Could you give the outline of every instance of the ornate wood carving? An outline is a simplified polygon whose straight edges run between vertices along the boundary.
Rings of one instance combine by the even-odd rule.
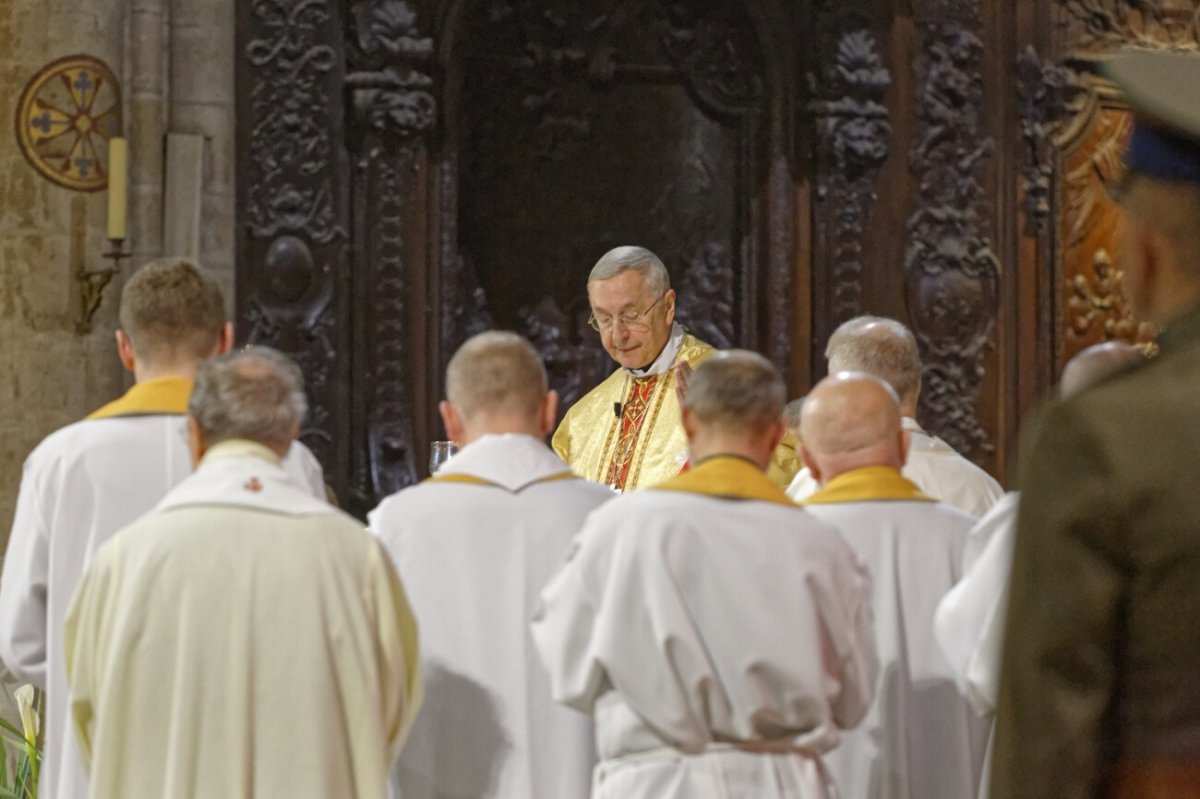
[[[585,279],[592,262],[608,247],[625,243],[644,243],[664,257],[680,295],[679,319],[717,346],[773,341],[763,349],[789,352],[791,249],[775,251],[791,230],[790,203],[750,202],[760,180],[791,193],[789,165],[768,169],[759,161],[767,87],[758,34],[740,2],[651,0],[630,3],[499,0],[465,12],[461,23],[457,106],[453,133],[459,148],[442,162],[442,350],[449,353],[471,327],[492,322],[519,330],[534,340],[549,367],[551,381],[567,405],[614,368],[586,323]],[[757,220],[777,238],[764,248],[749,246],[754,214],[769,211],[779,218]],[[760,333],[757,318],[765,305],[770,328]],[[520,197],[519,207],[496,198]],[[597,147],[610,149],[597,161]]]
[[[1138,46],[1156,49],[1165,47],[1194,49],[1200,46],[1200,14],[1193,5],[1165,0],[1056,0],[1060,10],[1059,22],[1068,43],[1068,50],[1074,54],[1105,52],[1124,46]]]
[[[734,347],[737,337],[734,328],[734,294],[735,278],[732,258],[725,243],[713,241],[704,244],[689,260],[677,287],[678,299],[678,320],[697,336],[713,346],[722,349]]]
[[[367,510],[383,497],[416,482],[419,457],[415,450],[413,392],[413,327],[410,323],[412,272],[422,267],[410,263],[412,199],[420,184],[419,167],[424,147],[423,136],[434,129],[438,109],[428,68],[434,42],[420,33],[416,10],[406,0],[363,0],[352,6],[353,29],[348,36],[346,82],[349,93],[349,138],[354,156],[355,251],[363,256],[354,266],[356,305],[361,321],[353,327],[359,334],[354,350],[363,355],[363,368],[354,378],[356,418],[350,420],[354,439],[359,442],[351,454],[351,499]]]
[[[1132,124],[1130,115],[1109,96],[1093,95],[1093,105],[1081,118],[1076,134],[1065,143],[1063,157],[1063,193],[1060,226],[1062,246],[1061,274],[1058,282],[1059,308],[1055,324],[1059,332],[1059,369],[1078,351],[1094,343],[1115,338],[1144,343],[1153,339],[1154,329],[1135,320],[1121,287],[1121,273],[1113,259],[1124,232],[1123,211],[1110,195],[1107,188],[1118,183],[1124,170],[1121,158]]]
[[[1020,165],[1023,182],[1023,207],[1029,234],[1036,235],[1046,231],[1054,206],[1054,178],[1056,173],[1058,146],[1056,139],[1066,121],[1081,110],[1085,89],[1079,83],[1077,75],[1069,68],[1044,61],[1032,46],[1028,46],[1017,58],[1017,90],[1020,103],[1020,118],[1022,141]]]
[[[339,457],[336,436],[342,410],[335,392],[340,320],[334,286],[348,235],[334,132],[339,129],[340,25],[332,4],[299,0],[257,0],[240,8],[239,120],[246,133],[240,161],[239,204],[244,226],[240,233],[238,299],[249,342],[271,345],[295,357],[305,372],[310,409],[301,437],[331,472]]]
[[[984,97],[981,67],[984,48],[978,3],[961,0],[940,0],[928,3],[919,19],[920,51],[914,66],[917,85],[916,134],[909,167],[919,182],[915,209],[908,221],[909,242],[905,257],[908,306],[925,364],[921,409],[926,425],[961,452],[975,458],[987,454],[993,446],[975,411],[983,378],[982,359],[990,347],[998,295],[999,261],[992,248],[985,176],[995,145],[981,121]]]
[[[349,68],[344,82],[350,90],[355,122],[361,127],[385,135],[393,135],[404,138],[430,130],[436,119],[437,103],[431,91],[434,79],[424,70],[433,53],[432,39],[419,35],[416,11],[405,0],[367,0],[353,5],[354,35],[347,38],[354,46],[348,48]]]
[[[812,80],[814,93],[821,98],[808,106],[816,121],[817,143],[817,245],[831,251],[829,265],[832,293],[827,324],[830,329],[862,312],[863,242],[864,227],[877,197],[875,188],[879,170],[891,150],[891,129],[888,110],[881,100],[892,80],[880,56],[875,34],[858,20],[843,20],[846,29],[837,38],[836,55],[818,80]]]

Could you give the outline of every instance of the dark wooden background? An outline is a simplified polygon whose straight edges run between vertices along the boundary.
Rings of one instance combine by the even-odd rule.
[[[313,408],[304,433],[345,505],[358,514],[425,473],[429,442],[442,435],[436,412],[445,360],[468,335],[493,326],[516,330],[534,340],[563,399],[575,400],[612,368],[586,321],[585,278],[592,264],[609,246],[637,242],[658,251],[671,269],[683,321],[713,345],[753,347],[776,361],[799,396],[823,373],[822,344],[838,322],[865,311],[901,318],[915,329],[926,357],[922,423],[1004,480],[1013,462],[1018,422],[1074,352],[1104,338],[1146,339],[1151,333],[1130,316],[1119,287],[1120,214],[1103,188],[1118,177],[1130,118],[1096,66],[1125,42],[1145,47],[1200,47],[1196,3],[1167,0],[457,0],[255,0],[238,4],[239,320],[244,339],[289,351],[304,365]]]

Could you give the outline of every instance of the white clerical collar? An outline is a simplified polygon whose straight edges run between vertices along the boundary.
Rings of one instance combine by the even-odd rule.
[[[236,506],[295,516],[324,514],[337,512],[332,506],[311,496],[296,486],[281,465],[280,457],[265,445],[245,440],[230,440],[215,445],[205,454],[195,472],[183,481],[165,496],[155,510],[162,511],[195,506]]]
[[[542,442],[530,435],[510,433],[484,435],[464,447],[438,471],[438,476],[464,475],[481,479],[501,486],[512,492],[549,477],[570,473],[570,467]]]
[[[684,327],[677,322],[673,323],[671,336],[660,354],[650,366],[640,369],[632,369],[626,368],[626,371],[634,377],[640,378],[663,374],[672,368],[680,351],[686,331]]]

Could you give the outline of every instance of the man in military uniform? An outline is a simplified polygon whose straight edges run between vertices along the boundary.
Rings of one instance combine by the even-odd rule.
[[[1200,473],[1200,229],[1200,58],[1194,55],[1141,53],[1116,56],[1108,67],[1138,115],[1127,156],[1130,173],[1121,191],[1128,213],[1123,256],[1124,288],[1138,318],[1161,325],[1160,357],[1122,373],[1046,411],[1027,442],[1020,482],[1022,492],[998,708],[992,798],[1200,797],[1200,499],[1195,476]]]

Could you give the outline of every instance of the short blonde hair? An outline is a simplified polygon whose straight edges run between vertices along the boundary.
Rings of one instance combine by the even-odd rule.
[[[546,371],[538,354],[528,341],[515,333],[499,331],[490,331],[476,335],[463,344],[450,360],[446,375],[447,398],[465,417],[470,418],[480,411],[500,411],[536,415],[548,390]]]
[[[786,394],[784,382],[776,368],[762,355],[747,350],[730,350],[715,354],[700,365],[689,380],[684,404],[701,425],[725,430],[753,432],[761,431],[781,420]]]
[[[128,338],[137,357],[149,363],[163,364],[185,359],[201,360],[210,356],[220,340],[221,331],[227,320],[222,293],[216,282],[193,261],[179,258],[170,258],[150,262],[137,271],[125,285],[121,293],[119,325]]]

